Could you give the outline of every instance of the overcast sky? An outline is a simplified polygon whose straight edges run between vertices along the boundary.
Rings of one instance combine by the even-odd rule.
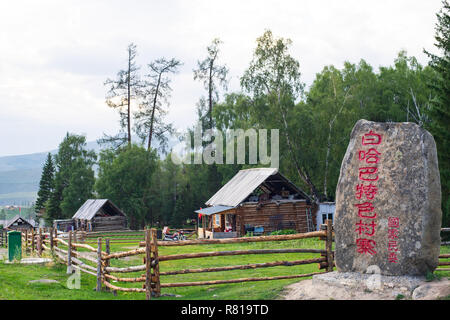
[[[86,135],[88,141],[96,140],[104,133],[113,134],[118,131],[118,114],[105,105],[106,88],[103,84],[107,78],[114,78],[117,72],[126,66],[126,46],[133,41],[138,49],[137,63],[142,66],[159,57],[176,58],[184,63],[177,75],[173,76],[170,112],[167,119],[181,130],[193,124],[196,118],[196,104],[204,90],[201,83],[192,79],[197,60],[206,57],[206,48],[214,37],[222,39],[220,63],[228,65],[230,80],[229,91],[239,91],[239,78],[250,62],[257,38],[262,35],[265,29],[270,29],[276,37],[290,38],[293,42],[290,52],[300,63],[303,80],[308,87],[324,66],[332,64],[341,69],[345,60],[356,63],[363,58],[375,68],[392,64],[399,51],[404,49],[425,65],[428,61],[422,49],[433,50],[435,15],[441,7],[441,0],[380,0],[376,1],[352,0],[333,1],[329,0],[284,0],[168,1],[98,1],[0,1],[0,156],[48,151],[57,147],[67,131]]]

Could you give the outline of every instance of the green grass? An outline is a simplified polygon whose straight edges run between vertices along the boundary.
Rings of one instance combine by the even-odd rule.
[[[69,276],[64,265],[52,263],[48,265],[34,266],[28,266],[16,264],[12,265],[6,264],[0,261],[0,299],[90,299],[145,299],[145,293],[130,293],[118,292],[117,298],[108,292],[95,292],[96,278],[90,274],[81,273],[81,289],[68,289],[66,283]],[[188,299],[197,300],[254,300],[277,299],[285,286],[303,280],[295,279],[250,282],[190,287],[168,288],[162,288],[161,292],[163,296],[156,299],[163,300]],[[160,262],[160,272],[190,268],[203,268],[267,262],[296,260],[320,257],[319,254],[296,253],[292,254],[269,254],[214,257],[168,261]],[[286,267],[284,266],[243,270],[162,276],[160,283],[187,282],[256,277],[265,277],[319,272],[317,264]],[[306,248],[323,249],[325,244],[321,241],[314,239],[288,241],[247,243],[218,245],[202,245],[175,247],[159,247],[159,255],[165,255],[181,253],[274,248]],[[115,267],[122,267],[143,264],[143,254],[122,259],[113,259],[110,264]],[[137,243],[133,244],[125,244],[111,243],[111,252],[127,251],[137,247]],[[58,280],[59,284],[30,284],[29,281],[44,278]],[[113,282],[115,286],[130,287],[141,287],[143,283],[123,283]],[[140,277],[145,271],[133,273],[116,274],[121,277]],[[450,277],[450,272],[446,271],[435,272],[437,277]],[[450,246],[440,248],[442,253],[450,253]],[[86,251],[84,248],[78,251]]]
[[[67,288],[66,283],[69,276],[65,272],[67,267],[54,263],[44,266],[11,265],[0,262],[0,299],[145,299],[145,293],[130,293],[118,292],[118,296],[114,297],[111,293],[99,293],[92,290],[96,285],[96,277],[83,273],[81,275],[81,288],[77,290],[71,290]],[[163,296],[157,299],[192,299],[196,300],[207,299],[215,300],[230,299],[248,300],[257,299],[276,299],[286,285],[299,281],[300,279],[283,280],[264,281],[190,287],[170,288],[162,288],[161,293],[172,296]],[[215,257],[169,261],[160,262],[160,272],[190,268],[201,268],[287,260],[295,260],[319,257],[319,254],[300,254],[275,254]],[[185,282],[255,277],[263,277],[318,272],[318,264],[300,266],[263,268],[251,270],[240,270],[166,276],[161,276],[161,283]],[[178,247],[159,247],[159,255],[182,253],[272,248],[311,248],[324,249],[324,242],[307,239],[305,240],[217,245],[202,245]],[[143,255],[121,259],[112,260],[110,265],[120,267],[143,264]],[[119,244],[111,243],[111,252],[128,251],[137,244]],[[31,284],[27,281],[45,278],[57,280],[60,284]],[[143,283],[112,283],[115,285],[125,287],[141,287]],[[136,277],[141,275],[145,272],[117,274],[122,277]]]

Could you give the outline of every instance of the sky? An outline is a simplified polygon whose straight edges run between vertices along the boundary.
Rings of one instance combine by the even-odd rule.
[[[133,41],[137,46],[137,63],[145,74],[147,64],[160,57],[175,58],[183,62],[178,74],[172,76],[172,94],[167,118],[179,131],[191,126],[196,122],[196,104],[201,96],[206,94],[202,84],[192,78],[198,61],[206,58],[206,48],[215,37],[223,41],[218,62],[229,67],[229,92],[240,91],[239,79],[251,61],[257,38],[268,29],[277,37],[292,39],[290,54],[299,61],[303,80],[307,89],[324,66],[331,65],[341,68],[345,60],[356,63],[363,59],[376,68],[391,65],[401,49],[424,65],[429,61],[422,49],[433,51],[436,16],[442,5],[440,0],[380,0],[376,1],[358,0],[237,0],[217,1],[213,0],[117,1],[113,0],[47,1],[0,1],[0,156],[35,153],[55,149],[68,132],[85,135],[88,141],[96,140],[104,134],[116,134],[119,128],[117,112],[109,108],[104,101],[107,89],[104,85],[106,78],[114,78],[117,72],[126,67],[127,47]]]

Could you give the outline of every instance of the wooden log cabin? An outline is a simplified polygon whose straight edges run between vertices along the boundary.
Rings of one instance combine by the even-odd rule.
[[[276,168],[257,168],[241,170],[213,196],[206,203],[207,207],[196,211],[199,221],[198,238],[227,238],[244,236],[249,233],[256,235],[268,234],[274,231],[289,229],[294,230],[300,233],[314,231],[316,223],[315,218],[315,212],[317,208],[309,196],[281,174]]]
[[[108,199],[89,199],[81,206],[72,218],[75,230],[98,231],[106,231],[123,230],[127,229],[127,218],[124,212],[123,212]]]
[[[8,230],[19,230],[26,229],[30,230],[35,228],[36,226],[37,228],[36,222],[32,220],[28,220],[22,217],[19,216],[21,215],[17,215],[10,219],[4,226],[4,228]]]

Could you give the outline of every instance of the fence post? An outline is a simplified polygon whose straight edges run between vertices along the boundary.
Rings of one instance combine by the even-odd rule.
[[[145,231],[146,257],[145,255],[146,273],[146,279],[145,283],[146,293],[146,300],[150,300],[152,291],[151,285],[152,281],[151,262],[151,237],[150,230],[147,228]]]
[[[33,255],[35,248],[35,241],[34,237],[35,239],[34,227],[31,232],[31,252]]]
[[[332,220],[328,219],[326,222],[326,248],[327,268],[327,272],[332,272],[333,270],[334,262],[332,250]]]
[[[159,263],[158,258],[158,254],[157,235],[157,231],[154,227],[151,230],[151,238],[152,260],[152,264],[154,264],[153,269],[152,280],[154,283],[155,288],[154,289],[156,298],[157,297],[159,297],[161,292],[160,285]]]
[[[102,250],[102,241],[101,237],[99,237],[97,243],[98,247],[97,248],[97,284],[96,291],[99,292],[101,291],[102,287],[102,254],[101,256]]]
[[[108,256],[110,253],[110,240],[111,239],[107,238],[105,240],[105,251]],[[105,261],[105,268],[110,266],[110,261],[111,260],[107,259]],[[111,290],[107,287],[106,286],[106,291],[110,291]],[[105,281],[109,282],[109,279],[107,278],[105,278]],[[105,270],[104,271],[105,274],[109,272]]]
[[[41,256],[42,254],[42,250],[43,250],[42,246],[43,242],[42,235],[42,228],[39,228],[38,245],[38,255]]]
[[[67,269],[67,274],[71,274],[73,273],[72,264],[72,231],[69,231],[68,234],[68,246],[67,253],[68,251]]]
[[[26,228],[25,233],[25,252],[27,255],[28,251],[28,231]]]
[[[50,227],[49,236],[50,244],[50,248],[52,255],[53,253],[53,229],[54,228]]]
[[[56,240],[58,235],[57,231],[58,232],[57,228],[54,229],[55,235],[54,233],[55,242],[54,244],[57,248],[58,246],[58,242]]]

